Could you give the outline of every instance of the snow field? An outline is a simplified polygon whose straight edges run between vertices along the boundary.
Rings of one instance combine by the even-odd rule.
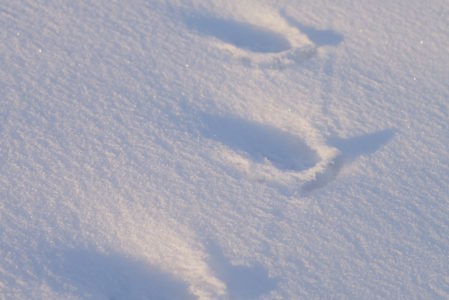
[[[326,298],[447,298],[449,294],[448,253],[449,149],[449,68],[449,11],[444,2],[397,1],[393,3],[338,1],[147,1],[47,2],[22,0],[3,3],[0,12],[0,106],[0,299],[273,299]]]

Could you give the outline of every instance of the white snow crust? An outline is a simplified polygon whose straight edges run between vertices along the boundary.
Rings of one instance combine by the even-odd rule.
[[[98,1],[14,0],[0,3],[0,299],[434,299],[449,299],[449,2],[433,0],[362,1],[242,0],[158,0]]]

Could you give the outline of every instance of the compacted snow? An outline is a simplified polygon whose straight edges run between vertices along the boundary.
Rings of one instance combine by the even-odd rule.
[[[202,0],[58,1],[14,0],[0,3],[0,299],[300,299],[337,298],[438,299],[449,298],[449,4],[445,1],[372,1]]]

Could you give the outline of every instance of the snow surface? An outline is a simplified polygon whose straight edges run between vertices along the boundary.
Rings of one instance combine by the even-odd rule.
[[[185,0],[73,1],[16,0],[0,2],[0,299],[262,299],[369,298],[449,299],[449,5],[447,1],[417,1]]]

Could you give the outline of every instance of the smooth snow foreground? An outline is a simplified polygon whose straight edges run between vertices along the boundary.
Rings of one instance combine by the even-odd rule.
[[[310,299],[325,298],[448,299],[449,293],[449,4],[445,1],[336,1],[208,0],[164,1],[142,0],[119,1],[46,1],[14,0],[0,3],[0,299]]]

